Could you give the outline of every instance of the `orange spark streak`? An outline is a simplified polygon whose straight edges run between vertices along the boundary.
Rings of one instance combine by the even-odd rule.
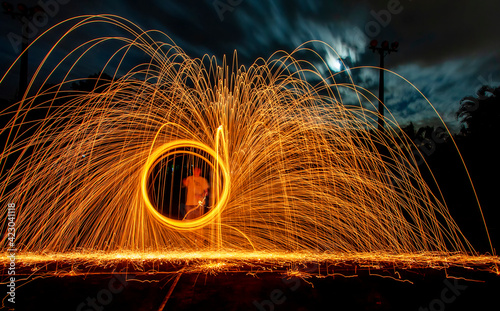
[[[0,197],[2,202],[14,202],[18,207],[16,240],[23,263],[51,260],[39,253],[50,252],[55,260],[90,261],[95,254],[76,253],[77,248],[99,252],[99,260],[179,259],[256,260],[296,262],[304,261],[385,260],[402,263],[473,264],[486,258],[478,255],[451,216],[445,202],[424,180],[410,150],[412,143],[389,113],[387,131],[376,131],[377,111],[372,109],[377,101],[371,92],[353,84],[337,84],[335,75],[328,71],[326,76],[311,62],[295,58],[298,53],[309,52],[325,65],[325,61],[305,44],[291,54],[279,50],[267,60],[259,59],[249,67],[239,66],[235,53],[232,66],[208,56],[198,59],[189,57],[164,34],[140,29],[137,25],[112,14],[75,18],[57,25],[51,32],[71,22],[75,23],[52,47],[38,68],[22,101],[0,113],[9,119],[0,132],[7,142],[0,157],[1,169]],[[203,216],[192,220],[173,219],[159,212],[159,198],[173,194],[166,181],[174,181],[174,174],[161,167],[179,155],[198,159],[211,173],[211,210]],[[100,45],[111,42],[118,44],[116,49],[107,59],[101,71],[113,70],[114,76],[106,81],[100,72],[95,88],[89,91],[70,91],[69,85],[86,79],[75,79],[73,70],[93,54]],[[82,43],[75,39],[75,47],[51,69],[47,61],[65,38],[71,38],[76,30],[95,24],[118,28],[125,36],[100,37]],[[132,51],[140,51],[151,59],[147,63],[126,67]],[[350,106],[343,103],[339,90],[353,93],[360,105]],[[69,67],[55,86],[47,85],[59,69]],[[498,265],[498,257],[488,257],[487,261]],[[6,252],[8,246],[5,237],[0,247]],[[381,145],[388,151],[383,156],[378,150]],[[35,81],[44,81],[36,91]],[[1,231],[7,234],[5,221]],[[9,71],[0,80],[5,81]]]

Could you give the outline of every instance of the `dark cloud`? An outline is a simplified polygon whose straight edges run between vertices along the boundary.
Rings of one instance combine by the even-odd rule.
[[[483,1],[477,2],[464,0],[456,1],[420,1],[400,0],[402,8],[400,13],[392,16],[389,24],[381,33],[380,37],[385,35],[394,37],[395,40],[401,41],[401,51],[406,53],[394,57],[394,63],[417,62],[424,65],[430,65],[450,59],[471,56],[480,57],[492,51],[498,51],[500,46],[500,33],[498,29],[498,23],[495,13],[500,11],[500,1]],[[373,3],[372,11],[379,12],[388,1],[384,0],[378,0]]]
[[[201,57],[205,54],[214,55],[220,60],[224,54],[232,57],[233,51],[237,50],[240,63],[248,65],[259,57],[267,58],[277,50],[293,51],[298,45],[310,40],[320,40],[332,46],[338,55],[324,45],[315,43],[311,45],[326,61],[332,70],[338,70],[338,56],[342,57],[349,66],[378,65],[378,56],[366,48],[371,39],[400,41],[400,50],[386,57],[386,66],[396,71],[416,85],[448,121],[455,124],[453,113],[462,97],[473,94],[482,83],[500,83],[500,33],[497,29],[495,13],[500,11],[500,1],[413,1],[409,0],[339,1],[264,0],[260,1],[166,0],[79,1],[73,0],[61,6],[41,30],[69,17],[85,14],[109,13],[125,17],[145,30],[156,29],[164,32],[192,57]],[[386,96],[387,104],[396,117],[401,119],[403,123],[412,120],[422,123],[426,120],[434,120],[433,112],[421,112],[426,101],[402,79],[387,75]],[[20,24],[4,16],[0,34],[0,70],[5,71],[17,55],[8,39],[8,33],[20,33]],[[374,69],[352,70],[354,82],[377,94],[378,74]],[[105,34],[119,34],[107,26],[97,26],[79,34],[78,40],[84,41]],[[31,51],[32,67],[52,44],[53,40],[47,40]],[[85,64],[87,68],[74,69],[90,73],[103,60],[96,56]],[[2,88],[3,96],[15,89],[14,76],[11,81],[4,82]],[[107,55],[113,51],[111,47],[103,46],[94,55]],[[58,53],[62,55],[70,50],[71,42],[60,46]],[[130,59],[137,62],[142,58],[138,55]],[[327,68],[318,63],[319,68],[325,72]]]

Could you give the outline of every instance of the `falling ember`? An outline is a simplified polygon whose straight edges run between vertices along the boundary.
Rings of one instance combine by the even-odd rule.
[[[1,133],[7,142],[1,155],[1,201],[16,203],[18,228],[16,239],[20,254],[54,252],[66,256],[82,256],[89,259],[88,251],[122,254],[191,254],[197,252],[207,259],[217,253],[240,260],[257,260],[251,254],[269,260],[274,254],[293,261],[293,254],[304,254],[340,258],[343,254],[389,258],[392,262],[399,256],[427,261],[437,257],[422,254],[439,254],[440,261],[447,256],[466,263],[480,257],[452,219],[445,202],[431,191],[418,170],[415,159],[408,151],[412,143],[399,129],[395,120],[387,119],[387,131],[376,131],[377,112],[362,106],[343,105],[338,89],[343,87],[369,102],[373,95],[357,86],[336,84],[334,75],[325,77],[309,63],[295,58],[295,53],[307,51],[305,46],[290,54],[279,52],[266,61],[260,60],[248,67],[238,66],[236,55],[231,66],[214,58],[192,59],[165,36],[165,42],[156,40],[133,24],[115,16],[102,15],[75,19],[79,28],[101,22],[128,32],[128,37],[116,38],[122,45],[116,52],[139,50],[148,55],[149,61],[109,80],[101,79],[95,88],[87,92],[75,92],[67,89],[76,80],[69,80],[70,72],[54,86],[45,84],[2,114],[10,118]],[[165,196],[171,201],[176,177],[175,159],[202,165],[210,180],[210,208],[203,216],[190,220],[171,217],[159,211]],[[71,67],[77,66],[91,44],[99,44],[112,38],[101,38],[84,43],[69,54],[78,59]],[[205,263],[207,269],[222,269],[221,263]],[[35,75],[33,81],[54,79]],[[9,248],[4,237],[1,249]],[[489,261],[498,263],[497,257],[487,257]],[[171,210],[175,203],[164,204]],[[3,222],[2,232],[6,235],[6,226]],[[70,30],[64,37],[73,36]],[[26,261],[35,260],[27,255]]]

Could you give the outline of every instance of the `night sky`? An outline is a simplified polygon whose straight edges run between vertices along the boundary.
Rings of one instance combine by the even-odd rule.
[[[321,0],[304,1],[296,0],[171,0],[113,1],[39,0],[49,8],[50,15],[39,29],[40,33],[60,21],[83,14],[114,14],[129,19],[145,30],[156,29],[164,32],[191,57],[201,57],[205,54],[214,55],[219,59],[225,54],[231,57],[235,49],[241,64],[250,65],[259,57],[267,58],[280,49],[290,52],[307,40],[321,40],[331,45],[349,66],[378,66],[379,57],[367,48],[372,39],[400,42],[399,51],[386,56],[386,67],[404,76],[425,94],[454,131],[460,128],[455,116],[461,98],[473,94],[483,84],[498,86],[500,82],[500,35],[497,25],[497,14],[500,10],[500,1],[445,1],[377,0],[373,1]],[[405,125],[412,121],[418,126],[437,124],[437,118],[422,98],[400,79],[386,74],[386,103],[401,125]],[[3,14],[0,29],[0,71],[2,75],[17,56],[19,47],[12,43],[12,34],[21,34],[21,23]],[[371,69],[351,71],[356,84],[378,93],[378,71]],[[30,75],[57,36],[55,31],[53,36],[48,36],[30,51]],[[102,66],[99,54],[110,56],[104,45],[90,60],[75,70],[83,77],[98,72]],[[1,98],[12,99],[17,85],[18,67],[0,86]],[[317,43],[313,48],[326,60],[333,71],[338,70],[338,60],[323,46]],[[78,40],[91,39],[104,34],[113,34],[110,26],[108,30],[91,27],[79,34]],[[65,50],[63,45],[56,52],[64,56]],[[37,1],[24,1],[28,5],[34,5]],[[11,0],[16,6],[19,1]]]

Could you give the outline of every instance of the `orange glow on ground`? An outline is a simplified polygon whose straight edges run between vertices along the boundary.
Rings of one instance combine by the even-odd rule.
[[[395,270],[416,269],[445,269],[455,267],[461,267],[472,270],[477,269],[499,274],[497,267],[500,263],[500,257],[487,255],[473,256],[461,254],[445,254],[431,253],[409,254],[361,253],[344,253],[332,254],[304,253],[296,252],[292,253],[244,252],[144,252],[123,251],[119,252],[83,252],[38,254],[32,253],[21,253],[16,256],[16,260],[21,267],[29,267],[32,274],[43,274],[72,275],[89,273],[89,271],[105,267],[112,267],[118,264],[127,264],[134,268],[149,265],[156,268],[148,273],[161,272],[160,265],[174,265],[168,268],[169,272],[195,273],[202,272],[206,273],[223,272],[254,271],[255,273],[275,270],[284,271],[291,274],[297,273],[301,274],[300,266],[315,265],[326,267],[332,271],[348,268],[361,270],[366,269],[378,270],[390,268]],[[58,263],[59,269],[47,271],[44,267]],[[8,265],[8,256],[3,256],[0,260],[0,264]],[[321,274],[321,268],[311,275]],[[77,266],[81,267],[75,270],[67,268]]]

